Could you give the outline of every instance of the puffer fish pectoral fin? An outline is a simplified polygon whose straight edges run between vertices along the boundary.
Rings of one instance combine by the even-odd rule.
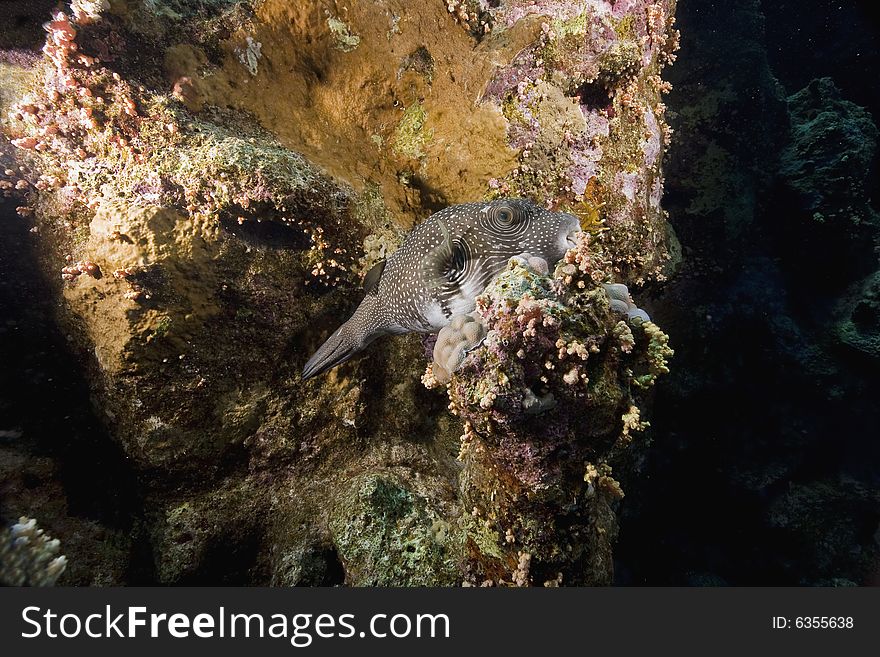
[[[447,246],[451,246],[451,239],[449,231],[447,226],[444,220],[440,218],[437,218],[437,224],[440,230],[443,237],[442,243]]]
[[[424,258],[424,271],[425,281],[429,290],[435,291],[442,288],[447,289],[458,276],[467,266],[468,252],[464,241],[464,237],[452,239],[444,220],[437,220],[443,238],[440,244]]]
[[[363,300],[351,318],[339,327],[309,359],[304,366],[302,373],[303,381],[314,377],[348,360],[359,352],[383,332],[376,326],[375,311],[378,297],[369,295]]]
[[[460,237],[453,239],[450,234],[448,228],[443,220],[438,220],[438,224],[444,237],[442,249],[438,249],[437,255],[442,256],[441,260],[445,271],[452,273],[463,270],[465,268],[468,255],[464,240],[467,232]]]
[[[378,289],[378,284],[386,264],[386,260],[381,260],[371,267],[371,268],[365,275],[363,283],[363,289],[366,294],[376,293]]]
[[[468,252],[462,240],[455,240],[452,244],[449,266],[450,275],[461,272],[465,269],[468,256]]]

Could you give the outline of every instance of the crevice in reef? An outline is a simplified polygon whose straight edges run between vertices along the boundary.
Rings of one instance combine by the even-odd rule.
[[[222,227],[228,232],[243,242],[256,246],[272,248],[302,250],[310,248],[313,244],[311,237],[297,224],[281,216],[281,213],[268,203],[255,203],[247,209],[236,203],[219,214],[219,220]]]
[[[50,12],[58,3],[54,0],[31,0],[27,2],[3,2],[3,9],[4,20],[0,23],[0,51],[13,51],[19,49],[38,51],[44,39],[44,32],[42,26]]]
[[[316,565],[314,570],[315,574],[315,578],[303,580],[298,586],[341,586],[345,584],[345,574],[344,567],[335,548],[329,546],[322,550],[316,551],[313,555],[313,559]]]
[[[613,107],[612,91],[604,84],[597,80],[596,81],[586,82],[580,85],[567,95],[577,99],[584,112],[595,111],[610,111]]]
[[[246,586],[255,582],[262,583],[268,578],[259,565],[259,556],[264,538],[257,526],[244,533],[234,532],[230,534],[220,533],[207,543],[200,561],[200,568],[181,577],[178,584],[193,586]],[[181,536],[181,542],[191,541],[193,536]]]

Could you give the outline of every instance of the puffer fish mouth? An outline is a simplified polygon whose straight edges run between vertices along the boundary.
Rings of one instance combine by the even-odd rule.
[[[561,213],[562,217],[560,237],[564,237],[562,244],[567,249],[574,247],[577,243],[577,236],[582,230],[579,219],[576,216],[569,213]]]

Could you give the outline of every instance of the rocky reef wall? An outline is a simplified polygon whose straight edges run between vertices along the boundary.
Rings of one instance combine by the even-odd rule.
[[[677,264],[677,245],[660,205],[663,153],[668,144],[661,69],[675,57],[674,1],[460,2],[331,2],[75,0],[67,11],[52,13],[40,57],[16,45],[0,56],[3,124],[0,184],[32,241],[36,264],[107,441],[121,451],[130,486],[134,532],[97,530],[67,542],[59,518],[39,518],[68,550],[64,584],[126,584],[134,577],[166,584],[198,583],[368,585],[609,583],[620,486],[611,468],[627,469],[633,433],[644,429],[648,389],[669,355],[664,336],[651,322],[630,326],[611,312],[601,283],[616,281],[637,287],[665,279]],[[298,369],[353,306],[363,273],[394,249],[407,229],[447,203],[518,195],[576,215],[593,240],[564,269],[539,275],[519,266],[485,292],[491,344],[449,382],[449,399],[421,385],[426,349],[417,335],[388,339],[324,377],[302,382]],[[591,357],[542,379],[558,399],[548,433],[519,411],[501,421],[483,403],[491,393],[498,409],[538,381],[545,358],[577,361],[580,347]],[[517,367],[501,318],[513,288],[523,295],[519,310],[559,321]],[[36,515],[37,494],[18,484],[3,499],[3,516]],[[537,524],[553,518],[565,503],[574,521],[542,537]],[[28,440],[14,439],[5,458],[34,459]]]

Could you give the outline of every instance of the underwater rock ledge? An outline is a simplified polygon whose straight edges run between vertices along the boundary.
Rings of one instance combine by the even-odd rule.
[[[666,338],[653,323],[628,322],[611,311],[602,283],[648,284],[666,278],[676,266],[676,245],[662,209],[662,156],[671,135],[664,121],[662,67],[675,58],[674,1],[503,2],[489,11],[450,12],[442,1],[414,9],[406,2],[360,3],[340,18],[328,2],[179,2],[73,3],[73,12],[53,14],[41,60],[1,59],[3,134],[0,155],[3,194],[19,197],[21,221],[31,222],[41,261],[35,265],[53,284],[59,322],[81,361],[100,417],[133,465],[143,496],[144,533],[156,582],[300,585],[565,584],[609,583],[620,486],[612,475],[649,410],[645,389],[665,367]],[[516,264],[481,297],[488,342],[469,356],[448,387],[454,417],[442,396],[421,386],[425,348],[414,335],[390,340],[318,380],[300,381],[300,365],[357,299],[360,276],[398,244],[403,231],[446,203],[517,195],[576,215],[593,238],[548,275]],[[551,390],[556,406],[537,416],[522,410],[528,390],[540,405]],[[4,514],[36,515],[28,499],[5,501]],[[39,522],[67,545],[47,517]]]

